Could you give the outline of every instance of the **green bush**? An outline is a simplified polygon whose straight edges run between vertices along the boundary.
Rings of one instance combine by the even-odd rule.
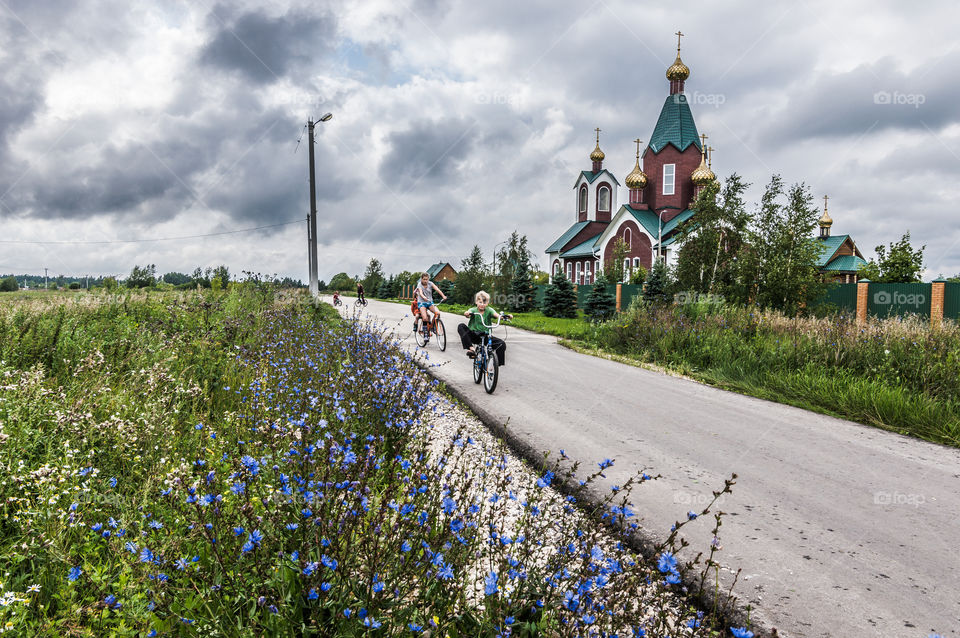
[[[572,318],[577,316],[577,296],[572,284],[561,272],[553,277],[553,283],[548,286],[545,292],[542,308],[543,314],[548,317]]]

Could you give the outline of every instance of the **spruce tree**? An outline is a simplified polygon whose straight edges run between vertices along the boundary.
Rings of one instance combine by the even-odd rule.
[[[577,297],[572,284],[562,272],[555,275],[553,283],[547,287],[542,308],[543,314],[548,317],[569,318],[575,318]]]
[[[535,291],[532,279],[530,273],[529,261],[526,254],[522,254],[518,262],[516,270],[514,273],[510,290],[512,297],[511,309],[518,312],[528,312],[534,309],[535,305]]]
[[[380,284],[376,292],[376,297],[382,299],[387,299],[393,297],[392,290],[392,286],[390,280],[386,279],[383,279]]]
[[[656,258],[644,290],[643,297],[645,301],[655,303],[664,303],[667,299],[668,275],[666,266],[663,260]]]
[[[453,281],[445,279],[437,283],[438,288],[448,297],[454,294],[455,285]]]
[[[596,278],[593,288],[587,298],[585,304],[584,312],[587,317],[594,321],[602,321],[610,317],[614,314],[616,303],[615,296],[607,291],[608,283],[605,276],[602,274]]]

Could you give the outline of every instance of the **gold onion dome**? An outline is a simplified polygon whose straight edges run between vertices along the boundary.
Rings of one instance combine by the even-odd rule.
[[[596,147],[591,153],[589,157],[592,161],[599,162],[603,162],[605,155],[599,146],[598,142]]]
[[[680,80],[684,81],[690,77],[690,70],[688,66],[683,63],[678,52],[676,59],[672,65],[666,70],[666,78],[671,81]]]
[[[702,156],[700,165],[694,171],[691,176],[693,183],[699,186],[704,185],[716,179],[716,177],[712,170],[706,165],[704,156]]]
[[[648,182],[648,177],[641,169],[639,165],[639,160],[637,160],[634,169],[626,176],[625,181],[626,186],[630,189],[644,189]]]
[[[823,214],[819,221],[819,225],[822,227],[828,227],[832,226],[833,221],[831,217],[830,217],[828,213],[825,205]]]

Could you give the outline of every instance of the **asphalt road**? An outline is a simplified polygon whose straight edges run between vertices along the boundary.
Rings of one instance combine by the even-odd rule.
[[[640,467],[664,477],[642,486],[632,499],[646,532],[662,539],[673,522],[700,508],[734,471],[739,477],[732,495],[724,496],[721,562],[732,569],[743,568],[736,592],[756,607],[752,618],[788,637],[895,637],[960,636],[960,451],[830,417],[709,387],[692,381],[574,352],[556,344],[556,338],[507,327],[507,362],[493,396],[472,382],[470,364],[455,335],[461,316],[443,312],[450,342],[444,354],[431,342],[426,348],[434,375],[457,390],[479,412],[502,423],[535,450],[559,450],[591,467],[604,458],[614,458],[617,464],[606,472],[611,484],[620,483]],[[362,316],[381,320],[415,349],[409,307],[372,301]],[[685,535],[696,549],[708,549],[711,520],[702,520]]]

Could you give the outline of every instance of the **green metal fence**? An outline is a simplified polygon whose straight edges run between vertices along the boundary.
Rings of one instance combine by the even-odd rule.
[[[944,285],[944,292],[943,319],[951,319],[955,321],[960,321],[960,282],[946,282]]]
[[[643,286],[640,284],[621,284],[621,310],[626,310],[635,298],[642,296],[643,292]],[[614,288],[614,295],[615,293],[615,286]]]
[[[925,318],[930,319],[932,285],[928,283],[896,284],[888,283],[870,283],[868,288],[867,309],[868,314],[882,318],[892,316],[904,316],[910,314],[916,314]]]
[[[836,284],[829,287],[823,297],[814,305],[817,306],[833,306],[839,311],[855,313],[857,304],[857,284],[853,283],[847,284]]]

